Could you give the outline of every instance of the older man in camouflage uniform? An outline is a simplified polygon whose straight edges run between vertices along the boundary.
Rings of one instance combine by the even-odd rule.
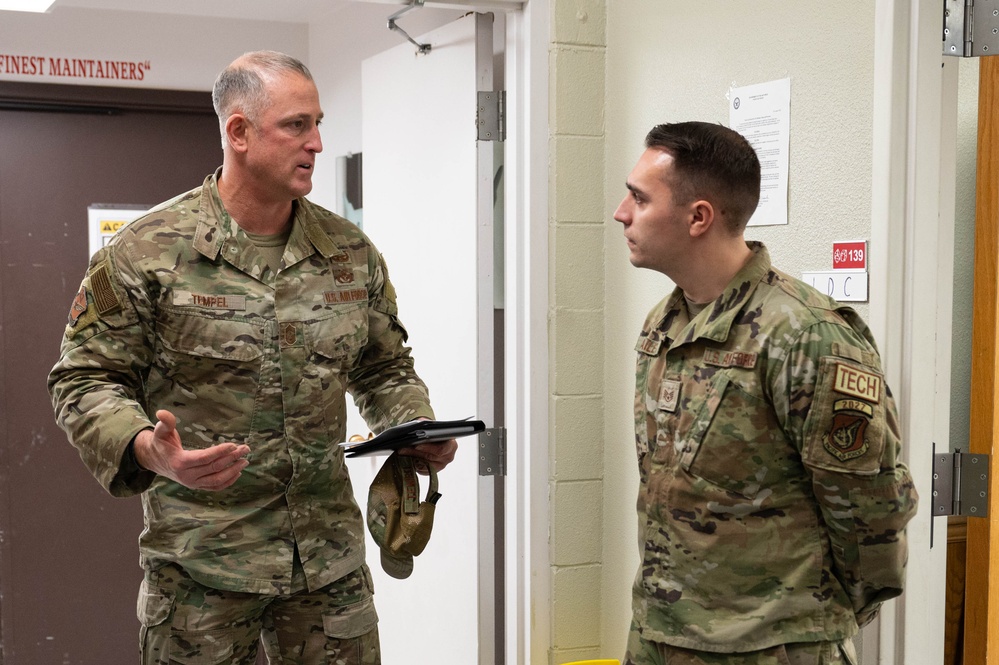
[[[311,189],[315,156],[322,148],[318,127],[323,115],[312,76],[300,61],[276,52],[254,52],[240,57],[218,76],[213,96],[222,131],[223,166],[199,187],[161,205],[123,229],[107,247],[96,253],[72,307],[59,361],[50,374],[49,385],[58,420],[98,481],[114,496],[142,495],[146,526],[140,537],[141,562],[146,572],[138,603],[142,663],[254,663],[259,639],[271,662],[369,664],[380,660],[370,575],[365,565],[364,526],[338,442],[345,440],[345,391],[350,391],[374,430],[420,417],[433,417],[426,388],[415,373],[384,260],[360,229],[303,198]],[[453,459],[456,443],[408,450],[439,469]]]
[[[856,313],[773,267],[765,246],[744,241],[744,229],[760,198],[760,164],[752,147],[738,134],[719,125],[693,122],[658,126],[647,135],[645,152],[627,180],[629,191],[614,216],[623,225],[632,264],[665,273],[678,287],[649,313],[637,344],[636,432],[640,478],[638,506],[641,563],[633,591],[633,619],[626,660],[629,665],[804,665],[857,664],[851,638],[876,615],[881,603],[902,593],[906,555],[904,527],[915,511],[917,497],[902,456],[896,412],[870,331]]]

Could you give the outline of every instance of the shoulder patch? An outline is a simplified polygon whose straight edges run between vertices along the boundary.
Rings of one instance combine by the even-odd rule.
[[[117,295],[113,287],[107,261],[104,261],[90,273],[89,279],[94,299],[95,304],[100,315],[105,316],[121,309],[121,305]]]
[[[876,404],[880,402],[882,378],[877,375],[843,363],[836,363],[833,388],[836,392],[872,402]]]
[[[827,451],[842,462],[861,457],[869,450],[869,444],[865,434],[874,414],[871,406],[858,400],[845,399],[836,401],[833,406],[833,420],[829,431],[823,435],[823,445]]]
[[[75,326],[82,315],[87,311],[88,305],[87,289],[85,284],[81,286],[71,305],[69,317],[70,326]]]

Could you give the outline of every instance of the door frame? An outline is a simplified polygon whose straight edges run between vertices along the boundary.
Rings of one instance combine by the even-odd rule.
[[[876,0],[875,31],[870,325],[881,346],[889,385],[895,385],[906,460],[921,498],[918,512],[909,526],[908,593],[883,608],[874,647],[878,662],[900,663],[917,653],[928,662],[943,662],[943,645],[946,550],[946,521],[931,518],[932,445],[946,446],[949,433],[949,399],[944,399],[949,387],[951,328],[950,292],[953,276],[954,189],[953,140],[944,148],[945,125],[954,123],[956,98],[945,99],[941,41],[942,19],[939,0]]]
[[[507,135],[504,147],[505,191],[505,253],[504,300],[505,377],[504,402],[507,437],[506,539],[506,664],[513,665],[548,662],[548,650],[551,643],[551,570],[549,550],[548,343],[548,152],[548,61],[550,0],[528,0],[518,9],[507,13],[505,80],[507,95]]]

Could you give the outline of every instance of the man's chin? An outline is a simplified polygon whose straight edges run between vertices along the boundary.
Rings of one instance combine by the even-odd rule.
[[[306,182],[301,182],[297,183],[292,189],[293,193],[296,198],[303,197],[310,193],[313,188],[313,184],[311,179]]]

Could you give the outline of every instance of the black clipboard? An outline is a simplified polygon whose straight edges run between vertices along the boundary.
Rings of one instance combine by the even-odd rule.
[[[471,435],[485,431],[484,421],[467,418],[460,420],[439,421],[435,420],[414,420],[387,429],[371,439],[359,443],[347,442],[338,444],[345,449],[345,457],[350,458],[364,456],[384,452],[390,452],[399,448],[415,446],[424,443],[440,442]]]

